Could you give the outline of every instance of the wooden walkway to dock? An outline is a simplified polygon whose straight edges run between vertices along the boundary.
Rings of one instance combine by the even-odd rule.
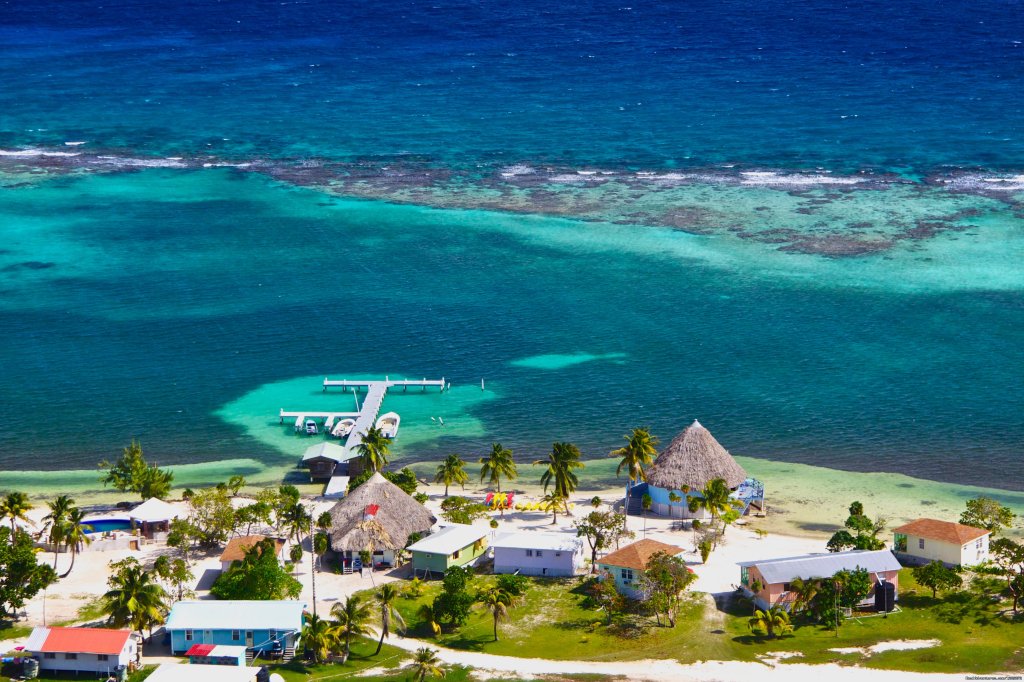
[[[363,436],[376,422],[385,397],[389,389],[401,387],[405,393],[409,387],[420,387],[424,392],[432,386],[444,391],[448,386],[444,377],[438,380],[427,379],[413,380],[406,379],[392,380],[387,376],[384,381],[362,380],[333,380],[325,377],[323,384],[324,393],[330,388],[341,388],[346,392],[350,390],[356,397],[359,410],[355,412],[313,411],[291,411],[280,409],[279,414],[282,424],[285,418],[295,418],[297,431],[306,418],[321,418],[331,421],[353,417],[356,421],[343,446],[348,454],[357,449],[362,442]],[[346,487],[348,477],[335,476],[328,482],[324,493],[336,493],[342,482],[333,480],[344,478]],[[360,407],[357,394],[365,390]]]

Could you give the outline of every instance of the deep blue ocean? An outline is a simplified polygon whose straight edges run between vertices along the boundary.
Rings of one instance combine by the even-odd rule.
[[[293,460],[296,448],[245,426],[265,413],[264,431],[276,424],[279,382],[329,375],[447,376],[458,387],[491,386],[487,401],[455,394],[450,431],[398,441],[399,458],[427,460],[453,450],[473,452],[498,439],[531,460],[557,439],[578,442],[588,456],[604,455],[632,425],[650,424],[665,441],[697,417],[734,453],[862,471],[897,471],[939,480],[1024,490],[1024,8],[1020,2],[592,2],[309,2],[0,2],[0,415],[0,469],[87,469],[137,436],[160,463]]]

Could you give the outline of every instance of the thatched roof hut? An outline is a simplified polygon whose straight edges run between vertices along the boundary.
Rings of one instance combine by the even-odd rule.
[[[333,551],[392,550],[404,548],[410,535],[414,533],[424,533],[434,525],[436,519],[425,507],[379,473],[375,473],[372,477],[352,491],[330,510],[331,519],[330,544]]]
[[[696,420],[673,440],[660,454],[646,474],[647,482],[652,486],[670,490],[700,491],[713,479],[722,478],[730,488],[737,488],[747,477],[746,472],[708,430]]]

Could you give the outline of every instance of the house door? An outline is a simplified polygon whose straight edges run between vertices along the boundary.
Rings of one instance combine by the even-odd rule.
[[[203,643],[208,644],[213,644],[213,634],[211,630],[203,630]]]
[[[246,631],[245,636],[246,647],[252,648],[254,644],[254,635],[253,631]]]

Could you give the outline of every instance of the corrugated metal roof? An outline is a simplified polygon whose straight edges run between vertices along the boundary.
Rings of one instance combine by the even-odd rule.
[[[498,536],[492,543],[492,547],[497,548],[520,549],[536,549],[575,552],[582,544],[582,539],[572,534],[564,533],[538,532],[510,532]]]
[[[407,547],[409,551],[416,551],[447,555],[466,547],[487,536],[489,532],[489,528],[459,524],[451,524]]]
[[[146,679],[152,682],[253,682],[260,668],[254,667],[213,665],[163,663]]]
[[[33,631],[26,646],[27,650],[33,652],[80,653],[120,655],[131,635],[130,630],[115,630],[100,628],[46,627],[37,627]]]
[[[738,564],[746,567],[755,566],[761,573],[766,583],[773,584],[790,582],[798,578],[803,579],[829,577],[842,570],[853,570],[861,567],[872,573],[888,571],[898,571],[901,566],[890,550],[873,551],[852,551],[836,553],[816,554],[759,561],[745,562]]]
[[[351,449],[332,443],[327,442],[323,442],[306,448],[301,461],[306,461],[322,457],[328,459],[338,462],[345,462],[358,456],[358,451]]]
[[[181,601],[173,605],[165,626],[167,630],[196,629],[239,629],[243,630],[272,629],[283,631],[300,630],[302,626],[302,616],[305,605],[302,601],[212,600],[208,601]]]

